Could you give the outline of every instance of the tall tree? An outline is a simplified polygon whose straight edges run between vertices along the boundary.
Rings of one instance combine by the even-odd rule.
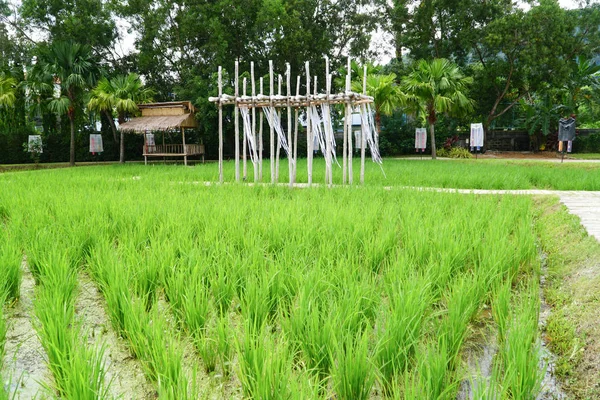
[[[112,46],[117,36],[116,24],[110,13],[107,1],[103,0],[23,0],[20,10],[21,15],[28,27],[29,31],[35,30],[47,34],[50,42],[56,41],[84,43],[92,47],[95,51],[106,55],[112,51]]]
[[[391,74],[372,74],[367,76],[366,84],[367,94],[374,98],[375,118],[376,128],[379,135],[381,134],[381,115],[390,116],[396,110],[405,103],[405,96],[401,89],[396,82],[396,74]],[[363,89],[361,81],[357,80],[352,82],[352,89],[357,92],[361,93]]]
[[[468,86],[473,82],[473,78],[464,76],[457,65],[445,59],[435,59],[432,61],[420,60],[412,71],[405,78],[403,83],[405,91],[408,96],[409,104],[412,103],[413,110],[424,109],[429,123],[432,153],[432,159],[436,159],[436,150],[434,126],[437,121],[439,113],[447,113],[451,115],[460,115],[473,110],[473,101],[467,97]]]
[[[75,166],[75,115],[82,103],[84,91],[92,86],[96,82],[98,69],[93,61],[90,47],[71,42],[54,42],[48,47],[44,46],[40,48],[37,64],[37,75],[51,77],[53,83],[58,90],[57,96],[51,99],[48,105],[49,110],[59,115],[67,114],[70,124],[70,165]]]
[[[563,87],[571,78],[573,70],[577,68],[576,61],[578,56],[595,53],[600,43],[600,6],[593,6],[580,10],[563,10],[556,0],[542,0],[539,5],[532,7],[529,11],[517,10],[492,22],[487,26],[474,49],[477,56],[477,63],[472,66],[471,71],[477,83],[477,91],[473,92],[477,100],[477,114],[481,115],[486,132],[496,119],[508,112],[524,98],[538,92],[542,93],[553,87]]]
[[[124,123],[128,115],[136,114],[139,110],[137,104],[150,102],[155,92],[150,88],[146,88],[137,74],[131,73],[129,75],[123,76],[117,76],[111,79],[102,78],[91,92],[91,97],[87,107],[92,110],[105,113],[110,123],[113,134],[116,139],[116,128],[113,116],[113,112],[117,113],[119,124]],[[121,130],[120,141],[120,163],[125,163],[125,157],[124,132]]]

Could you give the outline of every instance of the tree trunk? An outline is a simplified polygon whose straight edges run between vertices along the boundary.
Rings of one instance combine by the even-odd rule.
[[[431,149],[432,159],[436,159],[436,146],[435,139],[434,124],[432,123],[430,123],[430,133]]]
[[[71,135],[70,142],[70,166],[75,166],[75,133],[74,118],[70,116],[69,115],[70,125],[70,131]]]
[[[105,111],[105,115],[107,118],[113,134],[113,138],[115,143],[119,143],[119,139],[117,135],[117,131],[115,123],[111,113],[109,111]]]
[[[121,163],[125,163],[125,152],[124,137],[125,135],[123,130],[121,130],[120,133],[120,157],[119,162]]]

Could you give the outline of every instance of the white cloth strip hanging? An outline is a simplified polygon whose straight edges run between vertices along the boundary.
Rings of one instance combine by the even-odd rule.
[[[240,113],[241,114],[243,123],[244,135],[247,139],[247,142],[249,146],[251,160],[253,164],[257,164],[258,160],[255,156],[257,154],[256,149],[256,139],[253,133],[252,128],[250,114],[248,107],[239,107]]]
[[[329,104],[325,103],[320,107],[322,108],[324,129],[325,131],[325,140],[330,142],[331,155],[338,166],[340,166],[336,155],[336,144],[332,121],[331,118],[331,113]]]
[[[311,126],[313,129],[314,138],[319,144],[322,153],[325,155],[326,151],[323,128],[323,120],[320,115],[320,114],[316,105],[310,105],[311,110],[310,112],[311,122]]]
[[[277,134],[280,141],[281,146],[285,151],[288,157],[290,157],[290,153],[289,148],[285,134],[281,125],[281,121],[274,107],[264,107],[263,111],[270,126],[274,128]],[[271,120],[271,116],[272,117],[274,121]]]
[[[373,162],[375,162],[381,165],[383,162],[379,152],[376,139],[378,134],[376,128],[374,121],[373,116],[370,105],[368,104],[366,106],[362,104],[360,108],[361,114],[361,126],[365,135],[367,143],[370,149]]]

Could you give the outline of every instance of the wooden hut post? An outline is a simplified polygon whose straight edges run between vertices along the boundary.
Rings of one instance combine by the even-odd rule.
[[[365,133],[361,127],[361,159],[360,182],[361,186],[364,184],[365,166],[365,156],[366,140]],[[363,74],[363,95],[367,95],[366,85],[367,77],[367,65],[364,65]],[[364,105],[359,106],[361,109],[366,108]],[[364,112],[360,114],[365,114]],[[363,125],[365,124],[360,124]]]
[[[305,62],[306,76],[306,103],[307,109],[306,113],[307,119],[307,126],[306,130],[307,134],[307,160],[308,182],[308,186],[312,186],[312,163],[313,153],[312,149],[313,141],[311,129],[311,121],[310,98],[311,89],[310,84],[310,69],[309,62]]]
[[[281,142],[281,139],[277,133],[277,138],[276,142],[277,146],[276,151],[276,180],[277,184],[279,182],[280,160]],[[278,96],[281,96],[282,83],[282,79],[281,75],[278,75]],[[279,123],[281,123],[281,112],[279,107],[277,110],[277,115]]]
[[[352,109],[351,100],[349,99],[346,106],[347,110],[347,118],[346,122],[348,127],[347,129],[348,139],[348,158],[347,162],[348,166],[348,182],[351,186],[353,183],[353,168],[352,161],[353,149],[352,134],[353,136],[352,127]],[[351,59],[349,56],[348,61],[348,68],[346,84],[346,91],[349,92],[351,91]]]
[[[252,114],[252,135],[254,138],[254,149],[248,149],[253,152],[254,156],[253,160],[256,160],[256,107],[253,101]],[[251,71],[252,97],[255,98],[256,94],[256,85],[254,71],[254,64],[252,61],[251,66]],[[253,162],[254,182],[258,182],[258,166],[256,162]]]
[[[297,182],[296,181],[297,172],[298,150],[298,135],[299,115],[299,111],[298,107],[295,107],[295,118],[294,122],[295,126],[294,133],[294,154],[293,177],[293,183]],[[300,84],[301,80],[300,76],[297,76],[296,97],[300,97]]]
[[[270,163],[271,179],[271,183],[275,183],[275,158],[274,129],[273,125],[274,121],[273,101],[274,89],[273,61],[269,60],[270,91],[269,101],[270,109],[269,115],[270,135]]]
[[[247,134],[245,127],[243,130],[242,149],[242,175],[243,181],[247,181],[247,139],[248,141]],[[247,79],[245,76],[243,79],[243,95],[245,98],[247,91]]]
[[[287,129],[288,155],[288,161],[289,183],[291,188],[293,185],[293,165],[295,161],[293,158],[293,151],[292,136],[291,129],[292,131],[291,108],[290,102],[291,96],[291,65],[288,63],[286,63],[286,76],[287,98]]]
[[[218,109],[219,119],[218,127],[219,143],[219,182],[223,184],[223,133],[222,98],[222,68],[220,65],[218,68],[218,83],[219,105]]]
[[[259,179],[262,183],[263,175],[263,153],[264,147],[263,142],[263,127],[264,113],[261,107],[261,111],[259,111],[260,118],[259,119],[259,135],[258,142],[259,164]],[[264,94],[263,83],[263,77],[259,77],[260,86],[260,90],[259,94],[262,95]]]
[[[187,166],[187,153],[185,137],[185,128],[183,127],[181,127],[182,139],[183,147],[184,161],[184,165]]]
[[[147,141],[147,137],[146,135],[147,131],[144,131],[143,135],[144,137],[144,157],[145,165],[147,165],[147,158],[148,148]]]
[[[240,179],[240,161],[239,134],[239,111],[238,107],[239,87],[239,63],[236,59],[235,64],[235,93],[234,91],[235,99],[234,111],[235,129],[235,179],[237,183]]]

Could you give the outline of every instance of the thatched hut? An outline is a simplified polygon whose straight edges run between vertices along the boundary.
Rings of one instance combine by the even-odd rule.
[[[187,156],[201,155],[204,161],[204,144],[186,144],[185,137],[185,128],[196,128],[198,125],[195,115],[195,109],[189,100],[181,102],[169,102],[142,104],[138,105],[142,115],[120,125],[120,129],[139,133],[144,135],[144,141],[143,156],[147,164],[147,157],[184,157],[184,165],[187,165]],[[170,130],[181,130],[182,136],[182,144],[165,144],[165,137],[164,133]],[[162,131],[162,144],[157,144],[154,138],[153,132]]]

